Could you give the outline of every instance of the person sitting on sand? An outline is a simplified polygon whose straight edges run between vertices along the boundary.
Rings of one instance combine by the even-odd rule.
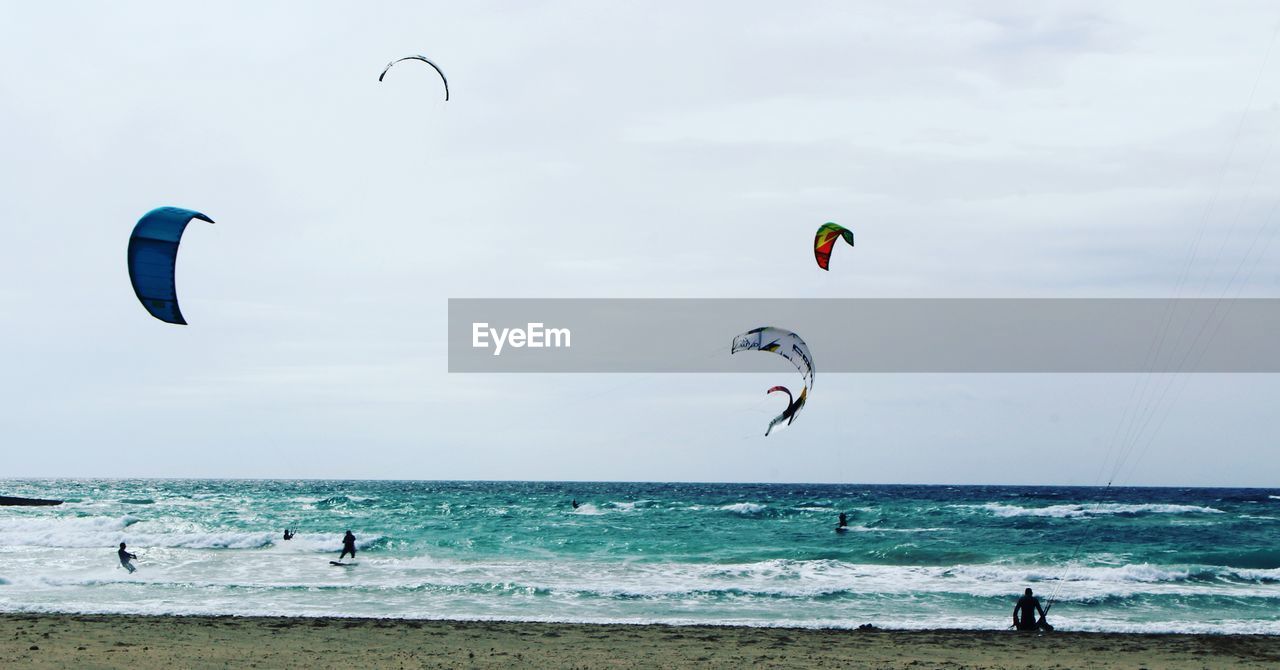
[[[283,540],[287,541],[292,539],[294,537],[295,533],[290,530],[292,529],[284,529]]]
[[[1026,588],[1023,596],[1017,601],[1013,613],[1013,626],[1022,631],[1036,631],[1043,625],[1047,625],[1045,621],[1045,612],[1041,607],[1038,599],[1033,596],[1032,588]],[[1035,617],[1039,613],[1039,620]]]
[[[353,560],[356,555],[356,545],[355,547],[356,538],[350,530],[347,530],[343,539],[343,550],[339,560],[346,557],[348,552]]]
[[[121,564],[131,574],[137,569],[130,562],[131,559],[137,559],[136,555],[127,551],[126,548],[126,543],[122,542],[119,544],[118,557]]]

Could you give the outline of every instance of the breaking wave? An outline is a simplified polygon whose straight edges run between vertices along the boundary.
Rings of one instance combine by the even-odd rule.
[[[1130,504],[1108,503],[1084,504],[1064,504],[1041,507],[1026,507],[996,503],[987,503],[980,505],[963,505],[959,506],[986,510],[998,517],[1033,517],[1076,518],[1094,516],[1118,515],[1167,514],[1223,514],[1222,510],[1204,506],[1169,504]]]

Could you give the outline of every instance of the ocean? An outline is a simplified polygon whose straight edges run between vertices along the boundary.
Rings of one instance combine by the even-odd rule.
[[[278,615],[776,626],[998,629],[1009,626],[1014,600],[1029,586],[1052,608],[1049,619],[1059,630],[1280,634],[1280,491],[1228,489],[661,483],[167,480],[0,480],[0,494],[64,499],[59,507],[0,507],[0,610],[11,612]],[[333,566],[348,528],[358,536],[358,566]],[[119,567],[114,549],[122,540],[140,557],[133,575]],[[848,513],[850,532],[833,532],[840,511]],[[291,541],[281,539],[285,527],[299,529]]]

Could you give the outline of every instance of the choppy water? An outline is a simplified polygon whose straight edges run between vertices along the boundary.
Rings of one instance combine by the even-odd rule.
[[[316,615],[607,622],[650,622],[849,627],[868,622],[887,627],[1001,628],[1008,625],[1013,602],[1025,586],[1057,599],[1050,619],[1062,630],[1280,633],[1280,491],[1259,490],[719,484],[265,481],[10,481],[0,481],[0,494],[61,498],[68,503],[54,508],[0,507],[0,611],[30,611]],[[358,567],[331,567],[348,527],[359,537]],[[142,556],[133,576],[118,567],[114,550],[121,540]],[[849,513],[851,533],[832,532],[839,510]],[[286,525],[301,529],[295,540],[280,539]]]

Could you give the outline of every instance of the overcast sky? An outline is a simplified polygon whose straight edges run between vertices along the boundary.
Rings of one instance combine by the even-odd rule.
[[[453,297],[1280,297],[1276,214],[1280,161],[1273,153],[1280,125],[1280,7],[1264,2],[526,3],[0,3],[0,348],[0,475],[786,481],[1105,484],[1115,455],[1130,455],[1117,484],[1276,486],[1277,378],[1271,375],[823,375],[821,364],[810,404],[791,429],[761,436],[779,401],[760,391],[793,380],[784,365],[776,375],[451,375],[446,372],[446,299]],[[200,210],[218,222],[188,228],[177,269],[185,328],[154,321],[135,301],[124,263],[129,232],[141,214],[163,204]],[[839,248],[829,274],[812,267],[812,231],[830,219],[856,230],[857,249]],[[451,102],[430,69],[406,62],[378,83],[386,62],[415,52],[429,56],[450,76]],[[1172,389],[1159,402],[1134,400],[1143,386]],[[1125,419],[1137,409],[1155,412],[1131,431]]]

